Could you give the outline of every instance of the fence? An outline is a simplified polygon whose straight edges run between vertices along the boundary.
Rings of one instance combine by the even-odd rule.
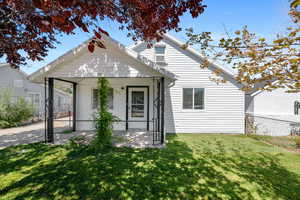
[[[300,135],[300,121],[296,118],[294,116],[284,115],[271,116],[269,115],[261,116],[263,115],[255,115],[247,113],[245,117],[245,128],[246,134],[256,134],[261,135],[278,136],[299,135]]]
[[[24,98],[26,102],[32,105],[34,110],[34,115],[32,119],[30,120],[35,121],[44,120],[45,116],[45,104],[44,99],[40,99],[40,97],[37,98],[32,96],[11,96],[11,102],[14,103],[18,101],[18,99],[23,98]],[[54,118],[57,119],[70,116],[71,112],[72,106],[70,103],[66,103],[60,104],[62,103],[55,102],[54,105]]]

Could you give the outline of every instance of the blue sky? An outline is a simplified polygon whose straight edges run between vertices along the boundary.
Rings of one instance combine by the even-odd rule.
[[[269,39],[275,37],[277,33],[283,33],[286,27],[290,24],[290,20],[288,16],[289,5],[288,0],[205,0],[207,8],[203,14],[194,20],[188,13],[181,17],[180,27],[185,28],[194,27],[195,32],[208,31],[213,33],[214,38],[219,39],[225,35],[224,26],[229,32],[233,32],[238,29],[239,29],[245,25],[248,25],[249,30]],[[28,61],[28,65],[20,67],[22,70],[29,74],[39,69],[71,49],[88,39],[92,35],[77,30],[75,35],[61,37],[60,40],[61,44],[58,44],[56,49],[51,49],[44,61],[38,62],[34,62]],[[102,28],[109,32],[111,37],[117,40],[125,45],[129,45],[133,43],[131,39],[126,37],[127,32],[118,30],[118,24],[108,20],[101,22]],[[186,41],[185,32],[176,33],[173,30],[169,33],[182,41]]]

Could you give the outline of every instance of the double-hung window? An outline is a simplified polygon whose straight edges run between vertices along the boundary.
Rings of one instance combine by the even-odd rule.
[[[184,109],[203,110],[204,108],[204,88],[183,88],[182,94],[183,96],[183,109]]]
[[[93,97],[92,103],[92,107],[93,109],[97,109],[99,105],[98,93],[98,89],[93,89],[92,94],[92,99]],[[109,110],[113,110],[113,88],[109,88],[108,93],[108,106]]]
[[[165,46],[161,45],[158,45],[154,47],[155,49],[155,62],[158,64],[164,64],[166,63],[165,56]]]

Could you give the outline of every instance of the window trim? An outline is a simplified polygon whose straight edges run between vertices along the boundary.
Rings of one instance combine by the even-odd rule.
[[[97,110],[97,106],[96,108],[94,108],[93,104],[94,100],[93,102],[94,99],[93,92],[96,88],[96,90],[99,88],[93,87],[91,89],[91,108],[93,111]],[[113,112],[115,105],[114,101],[115,101],[114,95],[115,97],[115,91],[114,93],[115,89],[116,88],[110,87],[113,91],[113,108],[112,109],[108,107],[108,111],[111,112]]]
[[[181,108],[182,112],[205,112],[206,110],[206,104],[207,96],[206,98],[207,90],[205,87],[201,86],[183,86],[181,89]],[[193,108],[183,108],[183,90],[188,88],[192,88],[193,90]],[[202,89],[204,90],[203,101],[203,107],[205,108],[201,109],[195,109],[194,106],[195,106],[194,103],[194,89],[196,88]]]
[[[131,96],[130,99],[131,97],[131,102],[129,102],[130,108],[130,116],[131,120],[133,118],[145,118],[146,105],[145,101],[146,101],[145,95],[146,97],[146,91],[144,90],[134,90],[130,92]],[[142,92],[143,94],[143,104],[138,103],[134,103],[132,102],[133,98],[133,96],[132,98],[134,92]],[[138,116],[139,117],[135,116],[132,116],[133,112],[133,106],[135,106],[135,105],[139,106],[142,105],[143,107],[143,111],[144,109],[143,115],[142,117]]]
[[[166,45],[162,44],[156,44],[154,47],[154,62],[160,64],[166,64],[166,49],[167,51]],[[156,53],[155,47],[156,48],[164,48],[164,52],[163,54],[161,53]],[[162,56],[164,57],[164,61],[157,61],[156,58],[157,60],[157,56]]]

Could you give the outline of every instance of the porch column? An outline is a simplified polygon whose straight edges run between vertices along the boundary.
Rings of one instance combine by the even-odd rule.
[[[77,97],[77,83],[73,83],[73,117],[72,115],[73,121],[71,122],[73,122],[72,126],[72,130],[73,132],[76,131],[76,113]]]
[[[161,79],[161,144],[165,143],[164,142],[164,138],[165,134],[164,132],[165,130],[164,121],[164,116],[165,100],[165,81],[163,76]]]
[[[161,104],[161,85],[160,80],[157,80],[157,99],[158,97],[157,104],[157,123],[158,121],[157,126],[157,131],[160,131],[160,124],[161,126],[160,122]]]
[[[54,128],[53,130],[54,124],[53,106],[54,98],[54,80],[53,78],[49,78],[48,81],[48,112],[47,129],[47,135],[46,142],[51,143],[55,142],[54,141]]]

